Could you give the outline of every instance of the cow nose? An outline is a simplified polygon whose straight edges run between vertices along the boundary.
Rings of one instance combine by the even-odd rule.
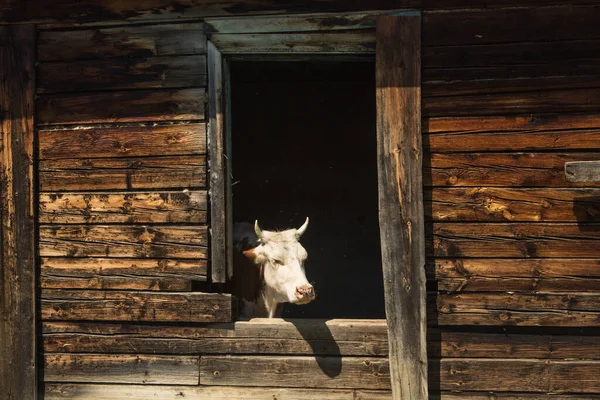
[[[304,285],[296,288],[296,295],[299,300],[310,300],[314,299],[315,296],[313,286],[309,285]]]

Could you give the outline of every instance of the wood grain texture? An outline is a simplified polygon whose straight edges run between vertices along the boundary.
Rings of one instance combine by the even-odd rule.
[[[424,216],[422,186],[421,101],[420,95],[421,47],[421,16],[377,17],[376,83],[379,213],[385,302],[389,334],[391,385],[394,399],[412,398],[427,399],[426,307],[425,250]]]
[[[53,276],[70,277],[93,278],[97,276],[149,277],[158,278],[177,278],[190,280],[205,281],[207,273],[207,260],[201,260],[137,259],[117,258],[76,258],[42,257],[40,263],[40,269],[42,276]]]
[[[486,221],[543,222],[600,222],[600,189],[518,188],[494,188],[477,187],[473,188],[435,188],[424,192],[426,218],[435,221],[457,222],[462,221],[469,222]]]
[[[520,131],[507,133],[503,132],[468,133],[464,134],[453,132],[424,136],[424,145],[432,152],[445,152],[470,151],[474,152],[487,151],[530,151],[565,150],[595,150],[600,149],[600,130],[594,129],[580,129],[576,130],[545,131],[535,132]],[[491,126],[487,129],[495,129]]]
[[[451,154],[433,153],[429,156],[424,157],[423,181],[426,186],[468,186],[509,187],[600,187],[600,183],[576,183],[567,181],[564,172],[564,163],[571,161],[596,160],[600,157],[600,153],[595,152],[583,153],[510,153],[473,153]]]
[[[455,393],[447,391],[449,392],[435,393],[432,394],[432,400],[461,400],[465,399],[472,400],[488,400],[492,399],[505,400],[537,400],[541,399],[556,400],[596,400],[600,399],[600,395],[590,394],[565,394],[547,393],[543,394],[537,393],[513,392],[499,392],[495,391],[477,392],[457,392]]]
[[[75,30],[42,30],[39,35],[38,42],[38,61],[62,61],[84,59],[105,59],[115,57],[146,57],[206,54],[206,41],[203,24],[195,23],[187,24],[173,24],[142,26],[125,26],[113,28],[99,28]]]
[[[36,251],[34,177],[34,145],[35,27],[31,25],[0,26],[0,216],[2,228],[0,228],[0,338],[0,386],[3,398],[8,400],[28,398],[34,400],[37,396],[36,356],[36,318],[35,265]]]
[[[530,294],[510,293],[438,293],[437,298],[438,311],[445,313],[462,313],[475,312],[484,310],[505,311],[554,311],[558,313],[562,311],[600,311],[600,294],[596,293],[571,293],[567,294],[561,293]]]
[[[170,400],[178,400],[182,398],[213,400],[303,400],[355,400],[360,399],[379,400],[379,397],[355,397],[355,390],[327,389],[275,388],[208,386],[156,386],[89,384],[56,384],[50,383],[45,385],[45,400],[60,400],[67,399],[80,400],[92,398],[98,400],[113,400],[117,399],[144,400],[151,398]],[[368,391],[369,396],[381,392],[386,393],[389,399],[390,391]]]
[[[82,158],[167,156],[176,155],[206,154],[206,124],[186,124],[151,126],[105,127],[100,128],[92,127],[86,129],[60,130],[39,130],[39,154],[40,160],[48,160]]]
[[[207,191],[166,191],[164,192],[134,192],[116,193],[112,192],[96,193],[42,193],[39,197],[39,223],[44,224],[102,223],[182,223],[205,224],[207,220]]]
[[[43,289],[86,289],[109,290],[130,290],[153,291],[173,291],[177,292],[186,291],[191,291],[192,286],[190,281],[185,279],[171,278],[128,277],[114,276],[94,276],[90,278],[82,277],[70,277],[42,275],[40,279],[40,287]]]
[[[206,58],[203,54],[195,56],[176,56],[108,59],[94,60],[71,60],[63,62],[42,63],[38,65],[36,73],[38,77],[36,93],[66,93],[104,90],[137,89],[157,89],[199,87],[206,87]]]
[[[494,278],[485,278],[469,277],[467,278],[458,278],[442,279],[437,282],[438,290],[452,292],[518,292],[533,293],[572,292],[596,292],[600,291],[600,279],[593,279],[576,277],[570,278],[506,278],[502,277]]]
[[[506,28],[495,34],[489,34],[491,27],[484,25],[488,15],[481,11],[471,8],[495,9],[499,7],[543,5],[565,5],[555,0],[496,0],[492,2],[476,2],[465,0],[453,0],[442,3],[429,0],[405,0],[401,1],[375,0],[367,4],[347,0],[305,1],[288,1],[284,3],[277,1],[206,1],[199,3],[184,0],[180,1],[148,0],[132,4],[112,3],[101,0],[83,4],[73,4],[63,0],[60,2],[44,0],[39,0],[29,7],[18,2],[8,0],[7,6],[2,8],[1,19],[11,23],[22,21],[43,22],[64,25],[91,23],[102,21],[139,21],[196,19],[204,17],[216,16],[311,12],[342,12],[368,10],[379,10],[416,9],[435,10],[468,9],[454,20],[450,20],[452,26],[468,23],[469,29],[462,35],[458,34],[450,35],[448,31],[438,26],[439,20],[426,20],[427,23],[435,24],[437,29],[431,31],[426,38],[444,36],[444,43],[495,41],[504,34],[509,40],[522,41],[531,38],[539,38],[542,34],[527,28],[523,34],[515,33],[524,22],[545,19],[552,21],[557,18],[558,12],[526,13],[522,15],[515,13],[502,14],[503,19],[490,19],[489,24],[497,24],[505,20],[511,21]],[[568,11],[577,19],[578,30],[563,23],[558,23],[556,28],[558,36],[576,38],[584,36],[584,32],[594,28],[593,21],[585,18],[585,12],[593,13],[593,9],[588,8],[583,12],[575,13],[559,8],[562,17]],[[575,0],[568,4],[590,4],[590,0]],[[485,35],[485,41],[472,35],[478,32]],[[546,29],[551,26],[548,22],[540,27]]]
[[[334,15],[328,14],[273,15],[256,16],[251,18],[243,17],[209,18],[204,21],[207,31],[213,36],[216,34],[237,34],[242,33],[246,34],[269,33],[312,32],[323,32],[344,30],[369,29],[374,29],[376,16],[386,12],[369,11],[367,12],[339,12]]]
[[[481,258],[477,259],[441,259],[429,260],[428,269],[435,279],[473,277],[486,277],[545,278],[549,279],[558,278],[573,278],[577,277],[588,278],[600,278],[600,259],[556,258],[552,259],[542,258],[525,258],[511,259],[489,258]]]
[[[586,65],[597,63],[597,58],[589,54],[596,54],[600,41],[596,39],[583,39],[569,40],[558,37],[552,41],[548,37],[540,41],[507,41],[502,43],[453,45],[449,46],[440,45],[428,46],[423,49],[423,63],[427,69],[440,69],[444,70],[469,67],[469,71],[463,71],[467,76],[472,71],[471,79],[477,79],[499,77],[498,75],[486,75],[498,67],[509,66],[504,77],[534,77],[533,69],[539,69],[538,77],[563,76],[568,76],[570,70],[572,75],[577,75],[586,70]],[[424,81],[437,79],[438,75],[430,75],[424,70]],[[571,63],[572,69],[564,69]],[[519,71],[531,71],[525,75]],[[584,75],[592,76],[597,75],[592,73]],[[551,68],[556,73],[550,74]],[[490,17],[494,18],[490,12]]]
[[[199,88],[192,89],[146,90],[84,93],[78,94],[67,94],[45,95],[38,98],[36,102],[36,121],[39,126],[70,124],[116,123],[125,122],[146,122],[200,120],[204,119],[204,89]]]
[[[508,326],[531,327],[579,327],[596,328],[600,327],[600,320],[598,311],[590,312],[566,311],[562,312],[550,311],[496,311],[490,310],[467,313],[436,313],[435,310],[429,310],[428,317],[428,323],[432,326]]]
[[[515,93],[497,93],[492,96],[484,93],[462,96],[442,96],[423,99],[423,115],[429,117],[495,115],[534,113],[581,112],[599,112],[600,108],[597,104],[600,99],[600,91],[596,88],[585,88],[581,89],[564,89],[544,91],[527,91]]]
[[[517,391],[547,393],[551,392],[556,393],[570,392],[579,393],[597,393],[600,388],[598,374],[600,367],[600,361],[555,361],[527,359],[515,360],[496,359],[492,360],[476,359],[445,359],[440,362],[440,390]]]
[[[596,39],[600,38],[600,27],[594,22],[600,14],[600,7],[595,4],[591,6],[571,7],[552,7],[540,9],[535,7],[498,10],[480,10],[466,9],[461,11],[449,13],[425,13],[423,20],[423,35],[422,39],[424,46],[428,46],[505,43],[518,42],[543,42],[551,40],[565,40]]]
[[[388,360],[384,358],[354,357],[305,357],[263,356],[246,357],[242,356],[205,356],[201,358],[200,369],[200,384],[205,385],[215,385],[272,386],[276,382],[278,387],[329,388],[353,388],[390,389],[390,380]]]
[[[170,188],[191,188],[206,187],[206,156],[171,156],[169,157],[134,158],[66,159],[62,160],[40,161],[39,166],[39,183],[41,191],[100,191],[112,189],[123,190],[155,189],[162,190]]]
[[[430,339],[433,354],[438,354],[443,358],[481,358],[492,359],[496,358],[513,359],[545,359],[596,360],[600,359],[599,344],[595,336],[552,335],[540,333],[526,334],[498,333],[457,332],[431,332],[434,339]]]
[[[388,349],[386,320],[322,320],[300,319],[291,321],[259,319],[248,321],[239,321],[234,324],[227,324],[198,327],[101,324],[85,323],[45,322],[43,326],[44,332],[44,351],[49,352],[75,352],[86,353],[90,352],[168,354],[251,354],[261,355],[274,354],[333,356],[387,356]]]
[[[581,129],[593,130],[600,127],[600,114],[594,113],[573,114],[569,113],[557,113],[553,114],[540,114],[510,115],[483,117],[455,117],[423,118],[423,131],[430,134],[447,133],[463,134],[509,132],[534,133],[560,131],[573,131]]]
[[[227,163],[225,149],[225,133],[224,126],[225,118],[224,111],[224,105],[222,57],[221,53],[211,40],[208,44],[208,53],[207,57],[209,78],[208,87],[208,97],[209,127],[207,135],[209,155],[209,162],[211,218],[211,236],[210,240],[211,252],[211,283],[225,283],[227,278],[227,252],[233,250],[227,248],[227,226],[233,222],[227,220],[227,202],[226,198],[227,188]]]
[[[199,357],[187,356],[110,355],[100,354],[50,354],[44,356],[44,381],[49,382],[128,383],[151,385],[164,384],[189,385],[197,385],[199,377],[198,372]]]
[[[44,289],[41,293],[41,319],[48,320],[130,321],[153,322],[229,322],[232,318],[232,301],[231,296],[226,294],[192,293],[158,293],[154,292],[52,289]]]
[[[429,253],[437,257],[511,257],[524,258],[549,257],[566,258],[570,257],[593,258],[600,257],[600,248],[597,244],[600,237],[600,226],[596,223],[581,225],[576,224],[520,223],[496,223],[492,224],[478,223],[440,223],[433,225],[433,231],[427,244]]]
[[[141,225],[119,226],[85,225],[44,225],[39,228],[39,252],[41,257],[73,257],[148,258],[197,258],[206,259],[208,242],[206,226],[145,226]]]
[[[565,172],[567,180],[571,182],[600,182],[600,161],[583,161],[579,162],[570,162],[565,164]]]
[[[241,34],[214,34],[210,36],[210,41],[224,54],[296,54],[300,53],[337,54],[374,54],[375,33],[373,29],[357,31],[289,33]]]

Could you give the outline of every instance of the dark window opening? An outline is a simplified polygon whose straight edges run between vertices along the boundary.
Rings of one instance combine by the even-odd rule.
[[[378,215],[374,62],[231,62],[231,127],[233,190],[233,220],[253,222],[257,218],[263,229],[269,230],[299,227],[307,216],[311,218],[308,230],[301,240],[309,255],[306,265],[306,275],[317,291],[317,299],[310,304],[299,306],[286,304],[283,317],[338,318],[385,318]]]

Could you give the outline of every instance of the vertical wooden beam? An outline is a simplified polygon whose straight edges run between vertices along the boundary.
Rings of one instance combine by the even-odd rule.
[[[233,199],[232,186],[232,139],[231,135],[232,131],[231,104],[231,82],[230,61],[223,58],[223,84],[224,96],[223,100],[225,116],[225,146],[226,168],[226,179],[225,183],[226,187],[226,252],[227,280],[233,277]]]
[[[224,283],[226,279],[227,243],[226,233],[227,229],[226,212],[226,174],[225,167],[226,163],[224,151],[224,137],[223,86],[222,61],[222,55],[210,40],[207,47],[208,81],[208,96],[209,118],[207,142],[209,151],[209,174],[211,219],[210,223],[211,229],[211,283]]]
[[[4,399],[36,399],[36,393],[35,292],[35,246],[33,165],[34,124],[33,120],[34,88],[35,29],[33,25],[0,26],[0,203],[2,224],[0,276],[0,396]]]
[[[424,215],[422,185],[422,155],[420,84],[420,52],[421,18],[419,13],[407,13],[402,15],[377,17],[376,30],[376,77],[379,203],[379,212],[386,313],[387,317],[393,399],[398,400],[418,399],[423,400],[428,399],[426,340],[426,295]]]

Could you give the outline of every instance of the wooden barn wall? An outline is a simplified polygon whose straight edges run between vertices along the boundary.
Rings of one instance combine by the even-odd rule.
[[[192,283],[207,280],[208,250],[205,117],[206,45],[201,22],[142,25],[40,29],[37,41],[37,91],[36,114],[38,150],[40,283],[45,392],[48,399],[182,398],[379,399],[390,398],[385,324],[378,322],[310,321],[273,327],[269,322],[208,325],[203,323],[223,321],[231,314],[229,297],[192,291]],[[557,399],[600,399],[600,358],[597,337],[600,332],[600,183],[567,183],[563,169],[564,162],[600,159],[600,8],[591,6],[423,12],[422,88],[425,202],[430,299],[428,348],[430,363],[429,382],[432,399],[539,399],[550,393]]]

